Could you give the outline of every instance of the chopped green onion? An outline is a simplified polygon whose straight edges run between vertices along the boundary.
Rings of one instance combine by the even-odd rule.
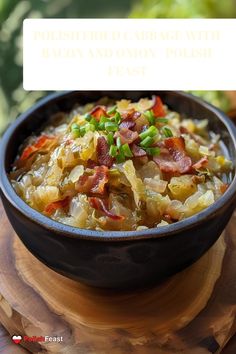
[[[117,146],[113,145],[111,145],[109,150],[109,154],[110,156],[115,157],[117,154],[118,149]]]
[[[150,148],[146,148],[145,150],[148,155],[150,155],[155,156],[160,154],[160,148],[156,147],[148,147]]]
[[[95,126],[93,124],[87,123],[85,126],[85,132],[94,131],[95,131]]]
[[[151,137],[155,136],[158,132],[158,129],[154,126],[153,125],[151,126],[146,130],[140,134],[139,135],[139,136],[141,139],[142,140],[146,138],[147,137]]]
[[[159,123],[168,123],[168,119],[166,118],[157,118],[156,122]]]
[[[90,121],[92,118],[92,116],[88,113],[87,112],[84,116],[84,119],[89,122],[90,122]]]
[[[110,122],[106,122],[105,125],[105,130],[110,131],[117,131],[118,129],[118,125],[116,123],[112,122],[108,121]]]
[[[133,157],[132,151],[131,150],[128,144],[127,143],[121,146],[121,150],[124,154],[126,157]]]
[[[96,128],[96,130],[98,126],[98,122],[95,118],[91,118],[90,122],[89,123],[94,125]]]
[[[80,128],[78,124],[77,123],[73,123],[71,127],[71,130],[75,136],[76,137],[80,137]]]
[[[98,125],[98,130],[104,130],[105,128],[105,123],[103,122],[99,122]]]
[[[112,117],[112,121],[113,120],[118,124],[120,124],[121,120],[121,116],[119,112],[115,112],[117,113],[113,116],[115,117]]]
[[[116,142],[117,147],[120,148],[122,144],[121,143],[121,138],[119,137],[117,137]]]
[[[166,127],[163,127],[162,129],[165,136],[166,137],[173,137],[173,134],[170,128]]]
[[[148,136],[143,140],[141,141],[140,146],[143,147],[148,147],[153,144],[155,140],[154,139],[153,137]]]
[[[151,125],[154,125],[156,120],[154,115],[152,111],[150,110],[146,111],[144,114],[145,116],[148,120]]]
[[[107,136],[107,141],[109,145],[115,144],[114,143],[114,137],[112,132],[110,132]]]
[[[80,135],[83,136],[85,135],[86,131],[86,125],[84,125],[80,127]]]
[[[116,105],[112,107],[107,111],[108,115],[110,115],[116,112],[117,106]]]
[[[98,129],[101,130],[105,130],[105,124],[106,122],[110,122],[110,119],[104,116],[101,116],[100,119],[98,126]]]
[[[123,152],[121,150],[118,155],[116,157],[116,161],[117,163],[121,163],[125,161],[125,156]]]
[[[105,122],[103,123],[110,121],[110,118],[109,118],[105,116],[101,116],[99,121],[101,122]]]

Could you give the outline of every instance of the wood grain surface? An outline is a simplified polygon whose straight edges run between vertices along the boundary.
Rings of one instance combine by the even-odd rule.
[[[14,233],[0,205],[0,321],[6,330],[0,329],[0,353],[7,354],[27,353],[104,354],[172,354],[176,353],[191,354],[224,353],[222,349],[226,346],[225,354],[236,353],[236,343],[233,339],[225,346],[236,331],[236,241],[235,235],[236,216],[235,214],[224,233],[213,247],[195,264],[166,281],[160,286],[130,293],[109,291],[90,288],[66,278],[49,269],[32,256]],[[64,337],[62,342],[31,342],[22,341],[20,346],[15,344],[10,339],[13,334],[24,336],[47,336]]]

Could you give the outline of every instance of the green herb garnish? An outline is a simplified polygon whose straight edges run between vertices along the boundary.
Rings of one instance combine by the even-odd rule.
[[[86,131],[86,125],[84,125],[80,127],[80,136],[84,137],[83,136],[85,135]]]
[[[158,129],[153,125],[151,126],[146,130],[143,132],[139,134],[139,137],[142,139],[140,140],[144,140],[147,137],[155,137],[153,136],[157,135],[158,131]]]
[[[153,111],[149,110],[145,112],[144,115],[148,120],[151,125],[154,125],[156,120],[155,115],[154,117]]]
[[[105,122],[105,130],[112,132],[117,131],[118,129],[118,124],[114,122],[108,121],[110,122]]]
[[[166,127],[163,127],[162,130],[166,138],[167,137],[173,137],[173,134],[170,128]]]
[[[117,147],[120,148],[122,144],[121,143],[121,138],[119,137],[117,137],[116,142]]]
[[[108,115],[110,115],[116,112],[117,106],[118,105],[114,105],[114,106],[110,108],[107,112]]]
[[[118,155],[116,157],[116,161],[117,163],[121,163],[125,161],[125,156],[123,152],[121,150]]]
[[[152,156],[156,156],[160,154],[160,148],[156,147],[148,147],[150,148],[146,148],[145,150],[147,154]]]
[[[107,141],[109,145],[115,144],[114,143],[114,137],[112,132],[110,132],[107,136]]]
[[[121,150],[124,154],[126,157],[133,157],[133,154],[127,142],[126,144],[125,144],[121,146]]]
[[[115,157],[117,154],[118,149],[117,146],[113,145],[111,145],[109,150],[109,154],[110,156]]]
[[[84,119],[89,122],[90,122],[90,121],[92,118],[92,116],[88,113],[87,112],[84,116]]]
[[[94,125],[90,123],[87,123],[85,126],[85,132],[93,131],[93,133],[96,129]]]
[[[111,120],[113,120],[118,124],[120,124],[121,120],[121,116],[119,112],[116,112],[115,116],[111,118],[113,119]]]
[[[145,148],[151,146],[154,142],[155,141],[153,137],[148,136],[143,140],[141,141],[140,146]]]
[[[80,132],[80,128],[78,124],[77,123],[73,123],[71,127],[71,130],[75,137],[79,137],[81,136]]]

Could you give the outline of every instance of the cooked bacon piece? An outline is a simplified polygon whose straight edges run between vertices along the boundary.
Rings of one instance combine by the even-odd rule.
[[[191,170],[192,162],[191,158],[189,156],[185,156],[180,159],[181,160],[176,161],[178,168],[180,174],[181,172],[181,174],[189,172]]]
[[[43,147],[50,141],[55,140],[55,137],[53,136],[41,135],[43,136],[38,137],[35,143],[31,145],[26,147],[23,151],[21,157],[20,155],[20,160],[23,161],[29,158],[31,154],[39,150]]]
[[[99,121],[102,115],[103,116],[108,117],[105,106],[95,106],[90,113],[97,121]]]
[[[95,173],[91,176],[85,174],[81,176],[75,186],[76,190],[80,193],[87,193],[104,194],[105,190],[105,185],[108,181],[108,168],[105,166],[96,166],[94,169]]]
[[[121,128],[126,128],[131,129],[136,126],[135,120],[139,118],[141,115],[141,113],[136,111],[133,109],[128,111],[122,112],[121,117],[122,115],[122,121],[119,126]]]
[[[160,155],[153,157],[154,162],[158,165],[161,171],[167,173],[179,173],[179,167],[178,165],[173,159],[169,153],[169,152],[162,149]]]
[[[67,197],[62,200],[58,200],[60,201],[53,202],[46,206],[46,207],[44,211],[46,214],[51,215],[58,209],[63,209],[68,207],[70,199],[71,198]]]
[[[161,152],[159,156],[154,157],[154,161],[160,166],[161,171],[169,173],[176,173],[176,172],[181,174],[189,172],[191,168],[192,164],[191,158],[186,155],[184,139],[181,137],[171,137],[173,138],[168,138],[164,140],[165,148],[161,148]]]
[[[141,113],[137,111],[134,110],[136,109],[130,109],[132,110],[125,111],[121,113],[121,116],[123,120],[130,119],[130,120],[134,120],[134,121],[141,116]]]
[[[164,140],[165,147],[166,147],[175,161],[179,161],[181,159],[186,156],[185,146],[185,142],[183,137],[172,137]]]
[[[103,136],[98,138],[97,143],[96,149],[98,164],[106,166],[110,168],[113,164],[114,160],[109,154],[109,146],[107,141],[105,137],[104,138]]]
[[[20,157],[20,161],[23,161],[28,159],[33,153],[37,151],[37,150],[34,145],[32,145],[27,147],[26,147],[23,151]]]
[[[130,144],[132,143],[139,137],[138,132],[134,131],[129,130],[131,129],[125,128],[121,128],[120,130],[115,133],[114,137],[120,137],[121,141],[122,144],[126,144],[126,143]]]
[[[186,155],[185,146],[185,142],[183,137],[171,137],[173,138],[168,138],[164,140],[165,147],[167,148],[174,161],[176,162],[178,168],[178,172],[181,173],[185,173],[190,171],[192,165],[192,161],[190,157]]]
[[[94,168],[99,164],[95,163],[97,162],[91,159],[88,159],[87,164],[87,168],[91,168],[92,169]]]
[[[229,184],[225,184],[225,183],[220,186],[220,191],[222,194],[225,193],[226,189],[227,190],[229,186]]]
[[[157,117],[164,117],[166,113],[165,112],[164,106],[160,97],[158,96],[153,96],[152,98],[154,102],[152,107],[151,108],[156,118]]]
[[[137,157],[139,163],[141,163],[143,165],[147,164],[149,160],[147,155],[145,156],[143,156]]]
[[[136,157],[142,157],[147,155],[145,150],[144,150],[137,145],[133,143],[130,147],[132,152],[135,158]]]
[[[181,125],[179,129],[181,134],[189,134],[190,133],[188,129],[186,127],[182,126]]]
[[[131,129],[136,125],[135,121],[134,121],[130,119],[125,119],[120,123],[119,127],[122,128],[126,128]]]
[[[116,215],[109,211],[108,208],[108,202],[105,200],[95,197],[89,197],[88,199],[91,207],[102,212],[107,216],[112,219],[115,220],[119,221],[124,220],[124,216],[120,215]]]
[[[192,165],[192,168],[196,170],[201,169],[201,168],[206,166],[208,163],[208,158],[205,156],[203,157],[198,161],[196,163]]]

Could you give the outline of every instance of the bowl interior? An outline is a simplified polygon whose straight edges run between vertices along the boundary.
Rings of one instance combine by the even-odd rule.
[[[45,124],[51,115],[61,111],[68,112],[73,108],[75,104],[85,104],[91,102],[96,101],[102,97],[107,96],[116,100],[123,98],[134,100],[137,100],[142,97],[151,97],[152,94],[158,94],[169,107],[171,109],[190,117],[198,119],[209,119],[209,129],[220,135],[224,144],[224,151],[231,160],[235,160],[236,155],[234,142],[226,127],[225,123],[219,118],[219,112],[215,108],[210,109],[209,105],[195,98],[180,92],[168,91],[153,92],[149,91],[142,92],[138,91],[89,91],[87,92],[68,92],[51,95],[46,97],[24,114],[22,115],[28,119],[21,119],[21,121],[13,132],[12,137],[9,141],[10,148],[6,148],[5,165],[6,171],[9,172],[16,155],[19,147],[23,140],[33,132],[40,130],[40,127]]]
[[[61,224],[46,217],[31,208],[17,196],[7,177],[5,171],[9,172],[18,150],[23,140],[33,132],[40,131],[40,127],[45,124],[52,114],[63,111],[68,112],[72,109],[75,104],[83,104],[96,101],[105,96],[118,100],[122,98],[137,100],[142,97],[150,97],[154,94],[159,95],[169,108],[192,118],[209,120],[209,129],[220,135],[223,143],[224,154],[235,163],[236,159],[236,130],[232,123],[224,114],[214,107],[203,101],[188,94],[182,92],[170,91],[90,91],[87,92],[73,91],[53,94],[46,97],[21,116],[8,130],[3,140],[3,148],[1,152],[3,157],[2,174],[2,179],[7,197],[15,206],[20,211],[31,218],[38,223],[49,226],[54,230],[63,231],[64,234],[70,237],[85,237],[98,238],[104,241],[111,240],[146,238],[147,237],[160,237],[174,234],[178,231],[189,228],[196,224],[201,220],[208,218],[218,211],[227,203],[231,203],[235,197],[236,193],[236,179],[233,180],[234,172],[230,176],[233,181],[230,187],[222,197],[211,206],[196,215],[168,226],[168,228],[150,229],[143,231],[128,231],[122,232],[116,231],[108,233],[76,228],[63,224]]]

